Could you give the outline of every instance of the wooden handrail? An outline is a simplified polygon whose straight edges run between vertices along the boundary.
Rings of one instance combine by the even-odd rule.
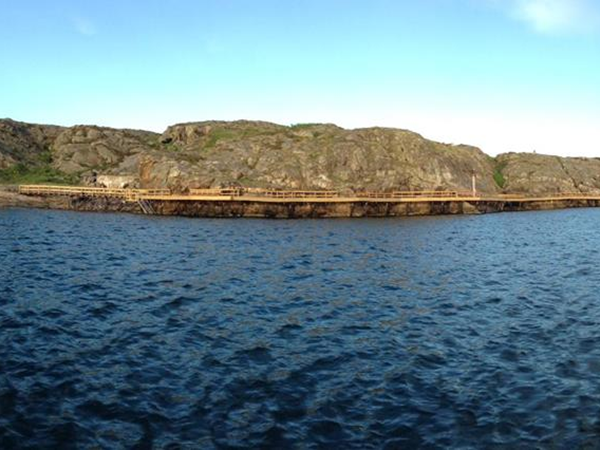
[[[193,188],[189,190],[189,194],[196,196],[241,196],[246,195],[262,197],[277,198],[320,198],[339,197],[339,191],[329,191],[281,190],[254,188],[220,188],[198,189]]]
[[[250,201],[254,198],[277,199],[285,200],[304,199],[338,200],[364,199],[383,200],[390,199],[407,200],[422,199],[426,201],[430,199],[487,199],[491,200],[496,199],[513,200],[570,198],[575,199],[600,199],[600,194],[589,194],[564,192],[551,194],[496,194],[481,196],[470,191],[436,191],[432,190],[420,191],[387,191],[383,192],[371,191],[356,192],[349,195],[342,195],[341,191],[327,190],[284,190],[234,187],[226,188],[198,189],[189,189],[187,195],[172,194],[169,189],[142,189],[106,188],[79,186],[27,185],[22,185],[17,188],[19,193],[27,195],[50,195],[69,196],[106,197],[121,198],[127,201],[137,201],[145,198],[167,200],[171,198],[184,200],[188,197],[191,201],[196,197],[220,197],[227,199],[241,198]]]
[[[134,189],[112,188],[84,187],[41,185],[19,185],[19,194],[34,195],[38,194],[75,196],[80,195],[84,196],[103,197],[110,197],[132,199],[136,199],[144,195],[170,195],[171,191],[168,189]]]

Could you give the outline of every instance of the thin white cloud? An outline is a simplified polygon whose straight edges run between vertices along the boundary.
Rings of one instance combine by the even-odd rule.
[[[512,17],[528,24],[537,32],[547,34],[585,34],[600,31],[600,3],[596,0],[491,0],[492,4],[504,10]]]
[[[93,22],[88,19],[83,17],[78,16],[71,19],[71,20],[76,32],[84,36],[93,36],[97,34],[97,30]]]

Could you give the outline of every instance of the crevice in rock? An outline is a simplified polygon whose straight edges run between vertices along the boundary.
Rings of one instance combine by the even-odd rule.
[[[557,159],[561,167],[567,176],[572,182],[575,188],[579,193],[583,193],[581,189],[580,188],[580,183],[578,183],[574,177],[570,174],[563,161],[563,158],[559,157],[557,157]]]

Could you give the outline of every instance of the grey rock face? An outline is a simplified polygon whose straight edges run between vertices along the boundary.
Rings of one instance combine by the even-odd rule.
[[[584,193],[600,193],[600,159],[592,158],[563,158],[554,156],[523,153],[511,153],[498,156],[498,163],[502,168],[502,172],[506,181],[505,189],[509,192],[540,194],[560,192],[565,193],[579,192]]]
[[[61,127],[46,125],[36,125],[19,122],[8,119],[4,119],[0,121],[0,168],[5,168],[18,163],[31,164],[39,158],[41,154],[49,150],[52,143],[63,130]]]
[[[137,177],[133,176],[115,175],[98,175],[95,181],[95,184],[100,187],[112,188],[115,189],[132,188],[136,187]]]
[[[154,133],[144,131],[122,130],[89,126],[77,126],[65,130],[57,137],[52,146],[53,166],[64,173],[75,173],[93,169],[103,171],[109,171],[118,167],[128,156],[150,151],[158,136]]]
[[[166,172],[173,171],[176,179],[186,178],[190,187],[210,187],[237,184],[246,186],[294,189],[386,190],[447,189],[470,190],[472,172],[478,174],[480,190],[495,193],[497,188],[492,176],[492,163],[490,158],[474,147],[445,145],[427,140],[415,133],[402,130],[380,128],[345,130],[333,125],[305,125],[288,127],[262,122],[239,121],[230,123],[218,122],[205,122],[171,126],[161,137],[162,142],[175,147],[179,157],[172,155],[162,162],[154,161],[153,168],[148,170],[142,182],[154,184],[169,178]]]
[[[189,188],[236,186],[290,189],[332,189],[347,192],[358,191],[409,190],[470,190],[472,173],[476,173],[479,192],[486,194],[501,192],[499,179],[504,179],[503,191],[539,194],[558,192],[600,192],[600,159],[586,158],[568,158],[531,154],[505,154],[493,159],[474,147],[438,143],[406,130],[384,128],[346,130],[331,124],[305,124],[288,127],[261,121],[240,121],[230,122],[210,121],[172,125],[161,135],[145,131],[121,130],[91,126],[59,127],[27,124],[8,120],[0,120],[0,169],[17,164],[40,164],[40,158],[61,172],[81,175],[84,182],[101,176],[126,177],[129,184],[144,187],[168,187],[176,191],[184,191]]]

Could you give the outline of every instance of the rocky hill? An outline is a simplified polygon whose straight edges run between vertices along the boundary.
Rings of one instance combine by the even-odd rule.
[[[111,129],[93,126],[62,127],[26,124],[9,120],[0,120],[0,182],[52,182],[111,183],[143,187],[168,187],[178,191],[193,187],[241,186],[292,189],[334,189],[346,191],[377,190],[470,190],[472,172],[477,174],[479,191],[493,194],[505,190],[515,192],[600,191],[600,159],[562,158],[529,154],[506,154],[493,159],[474,147],[436,143],[410,131],[385,128],[346,130],[331,124],[302,124],[288,127],[265,122],[251,121],[220,122],[213,121],[172,125],[161,135],[146,131]]]
[[[600,158],[565,158],[554,156],[526,153],[509,153],[501,155],[497,158],[497,169],[502,175],[505,183],[500,183],[506,192],[520,192],[536,194],[542,194],[552,192],[574,192],[589,193],[600,192]]]
[[[353,130],[345,130],[333,125],[300,125],[288,127],[268,123],[243,121],[234,123],[208,122],[170,126],[160,139],[162,145],[171,147],[171,151],[157,155],[153,154],[142,162],[141,180],[145,184],[183,186],[187,185],[210,186],[237,184],[248,186],[300,189],[383,190],[394,189],[470,189],[472,170],[485,175],[481,179],[481,187],[492,192],[496,189],[491,173],[489,158],[476,148],[446,145],[429,141],[414,133],[401,130],[377,128]]]

